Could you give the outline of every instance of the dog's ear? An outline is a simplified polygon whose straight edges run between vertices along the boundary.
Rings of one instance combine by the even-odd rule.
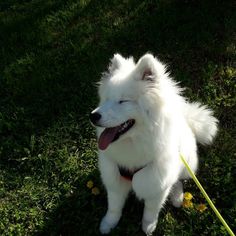
[[[126,59],[121,56],[121,55],[117,53],[118,54],[114,54],[113,58],[110,59],[110,63],[108,67],[108,71],[106,71],[102,73],[101,82],[99,82],[100,85],[101,83],[102,82],[107,80],[110,79],[112,75],[113,75],[115,71],[119,70],[126,61]]]
[[[154,81],[156,75],[155,64],[156,64],[156,60],[153,55],[149,54],[146,54],[138,61],[136,69],[137,69],[139,76],[140,74],[139,78],[144,81]]]
[[[119,54],[114,54],[113,58],[110,60],[110,64],[108,69],[110,73],[112,73],[117,70],[121,68],[122,64],[125,62],[125,58],[124,58]]]

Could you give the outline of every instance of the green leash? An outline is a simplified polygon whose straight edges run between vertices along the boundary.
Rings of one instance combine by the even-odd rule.
[[[182,154],[180,154],[180,157],[189,173],[196,184],[206,199],[208,203],[212,209],[215,213],[216,215],[222,223],[228,232],[230,236],[235,236],[235,235],[223,218],[219,212],[216,208],[206,192],[198,180],[196,176],[193,172],[188,164]]]

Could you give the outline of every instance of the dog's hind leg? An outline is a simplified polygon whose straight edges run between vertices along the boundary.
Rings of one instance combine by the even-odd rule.
[[[183,186],[181,181],[177,181],[173,186],[170,194],[170,199],[173,205],[173,206],[178,207],[180,207],[182,205],[183,201],[183,195],[184,197],[183,190]]]

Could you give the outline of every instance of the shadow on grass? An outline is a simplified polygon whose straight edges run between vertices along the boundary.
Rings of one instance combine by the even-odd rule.
[[[47,4],[40,4],[39,10],[30,11],[34,4],[26,7],[17,13],[18,18],[12,22],[7,20],[3,28],[2,40],[3,46],[1,58],[9,58],[1,63],[3,71],[1,80],[5,83],[2,91],[10,105],[24,118],[30,117],[30,123],[37,129],[48,125],[56,119],[71,112],[83,114],[88,111],[90,107],[94,106],[96,97],[94,84],[99,78],[101,73],[106,67],[109,59],[116,50],[126,56],[133,55],[137,58],[149,50],[170,64],[178,80],[184,81],[186,85],[191,86],[199,90],[204,82],[202,74],[209,61],[225,63],[234,52],[229,48],[233,41],[233,20],[232,7],[230,1],[220,3],[216,1],[158,1],[154,3],[150,1],[131,1],[126,5],[104,1],[100,2],[93,1],[82,7],[74,1],[67,3],[52,1]],[[14,10],[8,17],[11,18],[15,14]]]
[[[85,178],[81,177],[78,183],[78,188],[64,196],[62,198],[56,209],[47,215],[48,220],[42,230],[34,235],[96,235],[94,228],[99,229],[99,222],[100,218],[104,211],[103,207],[105,201],[104,194],[100,194],[96,195],[92,194],[92,189],[89,189],[86,185],[87,181],[93,179],[98,173],[96,171],[91,173],[87,176]],[[101,183],[96,183],[99,181],[94,181],[96,187]],[[100,187],[99,189],[101,192],[102,190]]]
[[[1,58],[9,58],[1,63],[2,69],[1,78],[2,86],[1,91],[4,98],[1,102],[3,107],[2,117],[3,123],[2,132],[7,138],[9,133],[14,134],[14,138],[21,140],[17,133],[25,133],[27,137],[35,132],[39,132],[49,126],[54,122],[64,116],[71,114],[82,117],[94,107],[97,101],[95,82],[99,80],[101,72],[105,69],[109,59],[114,52],[121,52],[124,56],[133,55],[137,58],[147,51],[151,51],[165,61],[169,63],[175,77],[193,89],[193,94],[198,92],[204,85],[206,72],[209,62],[218,63],[225,63],[233,54],[229,47],[232,43],[233,25],[231,2],[205,1],[159,1],[155,3],[151,1],[131,1],[127,4],[107,1],[98,2],[93,0],[84,5],[71,0],[67,5],[62,1],[53,1],[43,4],[39,1],[38,5],[36,3],[22,7],[18,5],[18,11],[10,11],[8,18],[17,13],[19,21],[6,20],[3,30],[3,47]],[[39,10],[30,11],[36,6],[40,5]]]
[[[100,222],[106,211],[105,207],[106,205],[106,198],[104,194],[105,189],[101,189],[102,193],[96,196],[91,194],[91,191],[88,189],[82,193],[79,191],[68,197],[63,200],[58,207],[50,216],[49,222],[45,226],[42,231],[35,234],[40,236],[47,235],[101,235],[99,231],[99,226]],[[144,235],[141,229],[141,220],[143,205],[135,199],[135,195],[131,195],[129,198],[124,210],[124,213],[116,229],[112,231],[110,235],[133,235],[142,236]]]
[[[235,28],[235,14],[233,10],[233,1],[158,1],[130,1],[123,3],[116,1],[52,1],[44,2],[40,1],[24,1],[24,5],[16,4],[12,0],[7,4],[0,5],[3,16],[8,16],[0,21],[4,23],[0,39],[3,47],[0,53],[1,63],[0,67],[1,117],[1,152],[0,167],[5,170],[6,176],[11,176],[14,169],[16,175],[11,182],[18,181],[19,176],[42,174],[35,169],[28,165],[20,164],[14,160],[25,155],[25,149],[29,149],[32,142],[32,137],[43,137],[56,122],[65,120],[80,124],[81,119],[84,126],[80,128],[80,140],[76,145],[85,146],[82,137],[93,136],[85,115],[97,104],[96,88],[94,85],[99,79],[101,72],[105,70],[109,59],[114,52],[119,52],[125,56],[133,55],[136,59],[147,51],[151,51],[164,61],[169,63],[175,77],[182,82],[183,86],[191,88],[189,94],[192,98],[201,97],[202,100],[213,103],[204,89],[208,84],[209,65],[230,65],[235,58],[235,53],[233,49],[233,35]],[[44,233],[52,234],[71,235],[96,235],[100,218],[105,208],[105,194],[95,197],[79,190],[70,196],[62,198],[63,200],[50,216],[49,225],[45,227]],[[35,144],[34,153],[35,157],[42,152],[44,146]],[[228,114],[233,113],[233,106],[223,108]],[[213,84],[213,89],[224,81]],[[139,221],[135,210],[135,223]],[[65,137],[63,143],[68,144]],[[46,173],[42,178],[48,178]],[[62,126],[67,126],[66,121]]]

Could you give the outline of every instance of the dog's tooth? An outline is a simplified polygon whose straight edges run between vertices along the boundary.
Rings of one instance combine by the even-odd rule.
[[[125,122],[119,126],[119,129],[117,133],[119,134],[117,135],[122,135],[123,134],[127,131],[128,131],[131,126],[133,125],[134,121],[133,120],[129,120]]]

